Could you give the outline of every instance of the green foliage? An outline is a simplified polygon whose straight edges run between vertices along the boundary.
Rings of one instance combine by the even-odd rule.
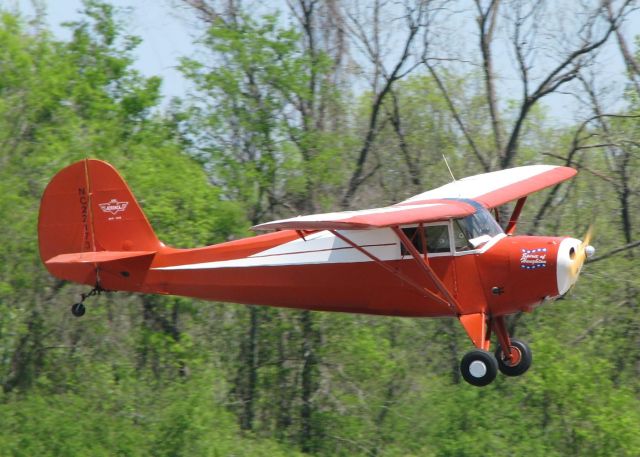
[[[208,63],[186,59],[182,65],[200,97],[176,102],[169,113],[160,113],[160,79],[143,77],[131,67],[137,38],[125,36],[111,5],[88,0],[68,42],[56,40],[43,28],[31,30],[19,15],[0,13],[0,329],[0,455],[294,456],[303,447],[320,456],[625,456],[640,455],[640,339],[637,254],[630,250],[586,266],[579,284],[569,297],[513,320],[518,337],[531,342],[534,355],[533,369],[520,379],[498,378],[494,384],[478,390],[460,381],[456,364],[471,344],[456,322],[318,313],[305,321],[297,311],[204,303],[186,298],[113,294],[96,297],[82,321],[70,317],[68,307],[83,288],[53,280],[45,271],[38,256],[36,231],[39,197],[52,174],[86,155],[111,161],[125,176],[161,239],[168,244],[187,248],[245,235],[249,224],[284,213],[335,208],[368,118],[370,93],[352,97],[330,79],[333,63],[325,53],[304,48],[304,37],[279,17],[239,15],[236,21],[214,21],[201,45],[213,56]],[[579,178],[562,187],[541,222],[533,218],[549,193],[530,196],[518,230],[580,237],[594,217],[599,254],[621,246],[638,237],[638,118],[610,119],[608,134],[614,149],[598,147],[606,133],[595,122],[583,127],[574,163],[582,168]],[[390,203],[450,180],[440,156],[444,152],[457,176],[480,172],[434,80],[418,74],[393,87],[402,122],[402,140],[392,124],[393,98],[385,99],[383,125],[372,148],[378,170],[360,199],[375,205]],[[539,153],[571,151],[578,126],[551,128],[542,109],[535,108],[524,128],[518,160],[521,164],[551,161]],[[457,104],[469,119],[468,128],[483,152],[490,151],[494,143],[475,75],[442,74]],[[304,397],[303,375],[310,364],[310,396]],[[303,437],[303,413],[308,408],[309,436]],[[250,400],[253,416],[248,428],[244,417]]]
[[[183,133],[198,146],[191,152],[206,163],[214,181],[220,183],[229,198],[243,203],[251,221],[255,223],[287,207],[315,208],[315,197],[340,184],[342,175],[342,153],[347,138],[322,130],[315,119],[320,109],[320,100],[329,100],[336,89],[324,82],[332,62],[323,54],[308,55],[299,48],[300,35],[293,29],[281,27],[279,17],[269,15],[256,19],[242,14],[232,20],[215,19],[201,45],[213,56],[206,64],[193,59],[183,59],[182,70],[186,77],[193,81],[199,93],[188,106],[189,121]]]
[[[167,386],[157,385],[150,391],[134,372],[128,372],[127,376],[114,381],[110,367],[94,363],[81,368],[86,376],[72,390],[62,393],[52,393],[49,386],[38,386],[25,397],[4,398],[0,408],[0,447],[3,455],[24,456],[58,456],[77,455],[114,456],[228,456],[235,455],[258,456],[293,456],[297,454],[272,441],[241,436],[233,416],[225,410],[215,398],[221,394],[214,389],[218,375],[214,372],[195,372],[188,380],[178,381]]]

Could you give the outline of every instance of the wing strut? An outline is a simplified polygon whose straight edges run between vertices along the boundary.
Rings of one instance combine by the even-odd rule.
[[[465,314],[457,301],[452,295],[444,284],[438,277],[428,263],[427,259],[422,257],[420,253],[402,230],[397,226],[393,226],[392,229],[396,234],[404,246],[410,253],[416,262],[422,269],[436,286],[438,290],[447,301],[448,305],[457,316],[471,340],[480,349],[488,350],[490,343],[490,332],[491,328],[487,326],[487,317],[485,312]]]
[[[428,298],[430,298],[453,309],[450,303],[414,281],[369,252],[361,246],[355,243],[344,235],[336,230],[329,230],[333,235],[342,240],[372,260],[387,271],[396,276],[402,281],[416,289],[422,295]]]
[[[458,315],[462,314],[461,309],[456,299],[451,294],[447,288],[438,277],[429,265],[427,260],[422,257],[420,253],[402,230],[397,226],[392,226],[391,228],[398,237],[401,242],[417,263],[430,279],[444,298],[447,304],[454,313]]]
[[[518,199],[516,206],[515,206],[506,228],[505,231],[506,234],[511,235],[515,232],[516,227],[520,214],[525,203],[527,198],[527,196]]]

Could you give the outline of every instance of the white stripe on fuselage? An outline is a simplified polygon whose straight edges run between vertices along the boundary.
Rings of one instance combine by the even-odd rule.
[[[298,239],[279,245],[244,258],[156,268],[156,270],[172,270],[205,269],[240,267],[297,265],[328,263],[354,263],[372,261],[367,256],[327,231],[322,231],[306,237],[306,240]],[[390,229],[382,229],[378,230],[356,231],[340,231],[348,238],[360,246],[364,246],[366,250],[382,260],[395,260],[399,259],[400,250],[398,246],[399,242]]]
[[[327,231],[323,231],[307,236],[306,240],[297,239],[260,252],[245,258],[154,268],[154,270],[192,270],[247,267],[268,266],[285,266],[334,263],[332,264],[369,262],[374,261],[361,252]],[[374,256],[383,261],[407,259],[411,256],[401,256],[398,239],[391,229],[385,228],[376,230],[356,231],[339,231],[345,236]],[[499,234],[476,251],[466,251],[455,254],[466,255],[485,252],[507,235]],[[449,256],[448,252],[439,254],[430,254],[429,257],[436,257]]]

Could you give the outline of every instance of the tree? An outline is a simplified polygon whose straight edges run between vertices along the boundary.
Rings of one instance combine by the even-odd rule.
[[[606,2],[608,11],[599,4],[585,4],[579,15],[570,18],[552,11],[552,5],[544,2],[520,1],[505,5],[498,1],[483,2],[475,0],[480,50],[480,61],[485,87],[484,94],[489,115],[493,140],[492,150],[484,151],[477,148],[478,141],[467,136],[469,146],[485,171],[507,168],[516,163],[524,126],[532,108],[544,98],[559,91],[563,87],[577,78],[580,73],[593,64],[596,53],[609,39],[632,9],[632,1],[626,1],[614,8],[610,2]],[[505,24],[508,49],[513,55],[518,74],[521,93],[516,105],[510,128],[504,132],[505,116],[500,115],[501,101],[496,82],[500,76],[495,67],[493,54],[496,47],[496,34],[501,18]],[[452,62],[465,62],[464,58],[454,55],[448,58],[426,53],[424,57],[425,64],[433,76],[437,77],[437,65],[442,66]],[[455,106],[449,105],[458,117],[461,128],[465,129],[464,122]],[[555,16],[560,23],[556,28],[549,20]],[[449,99],[447,87],[441,84],[441,89]],[[574,23],[569,22],[578,16],[580,20]],[[539,52],[547,48],[550,52]],[[503,141],[503,134],[508,140]]]

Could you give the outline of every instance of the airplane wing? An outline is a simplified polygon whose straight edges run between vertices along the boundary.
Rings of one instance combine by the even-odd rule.
[[[450,183],[443,186],[417,195],[398,204],[399,206],[419,204],[432,199],[455,198],[472,199],[480,203],[487,208],[492,208],[513,201],[571,178],[577,173],[576,169],[561,166],[541,165],[533,165],[512,168],[468,177]]]
[[[418,195],[392,206],[358,211],[348,211],[302,216],[254,225],[253,230],[274,230],[283,229],[306,230],[361,230],[424,222],[431,222],[468,216],[475,212],[473,206],[457,199],[473,199],[487,208],[492,208],[513,201],[571,178],[576,174],[576,170],[568,167],[545,165],[533,165],[507,169],[464,178]]]
[[[254,226],[253,230],[272,230],[283,229],[306,230],[357,230],[370,229],[423,222],[430,222],[468,216],[475,213],[475,209],[472,205],[460,201],[435,199],[437,200],[423,201],[418,203],[357,211],[349,211],[301,216],[264,223]]]

